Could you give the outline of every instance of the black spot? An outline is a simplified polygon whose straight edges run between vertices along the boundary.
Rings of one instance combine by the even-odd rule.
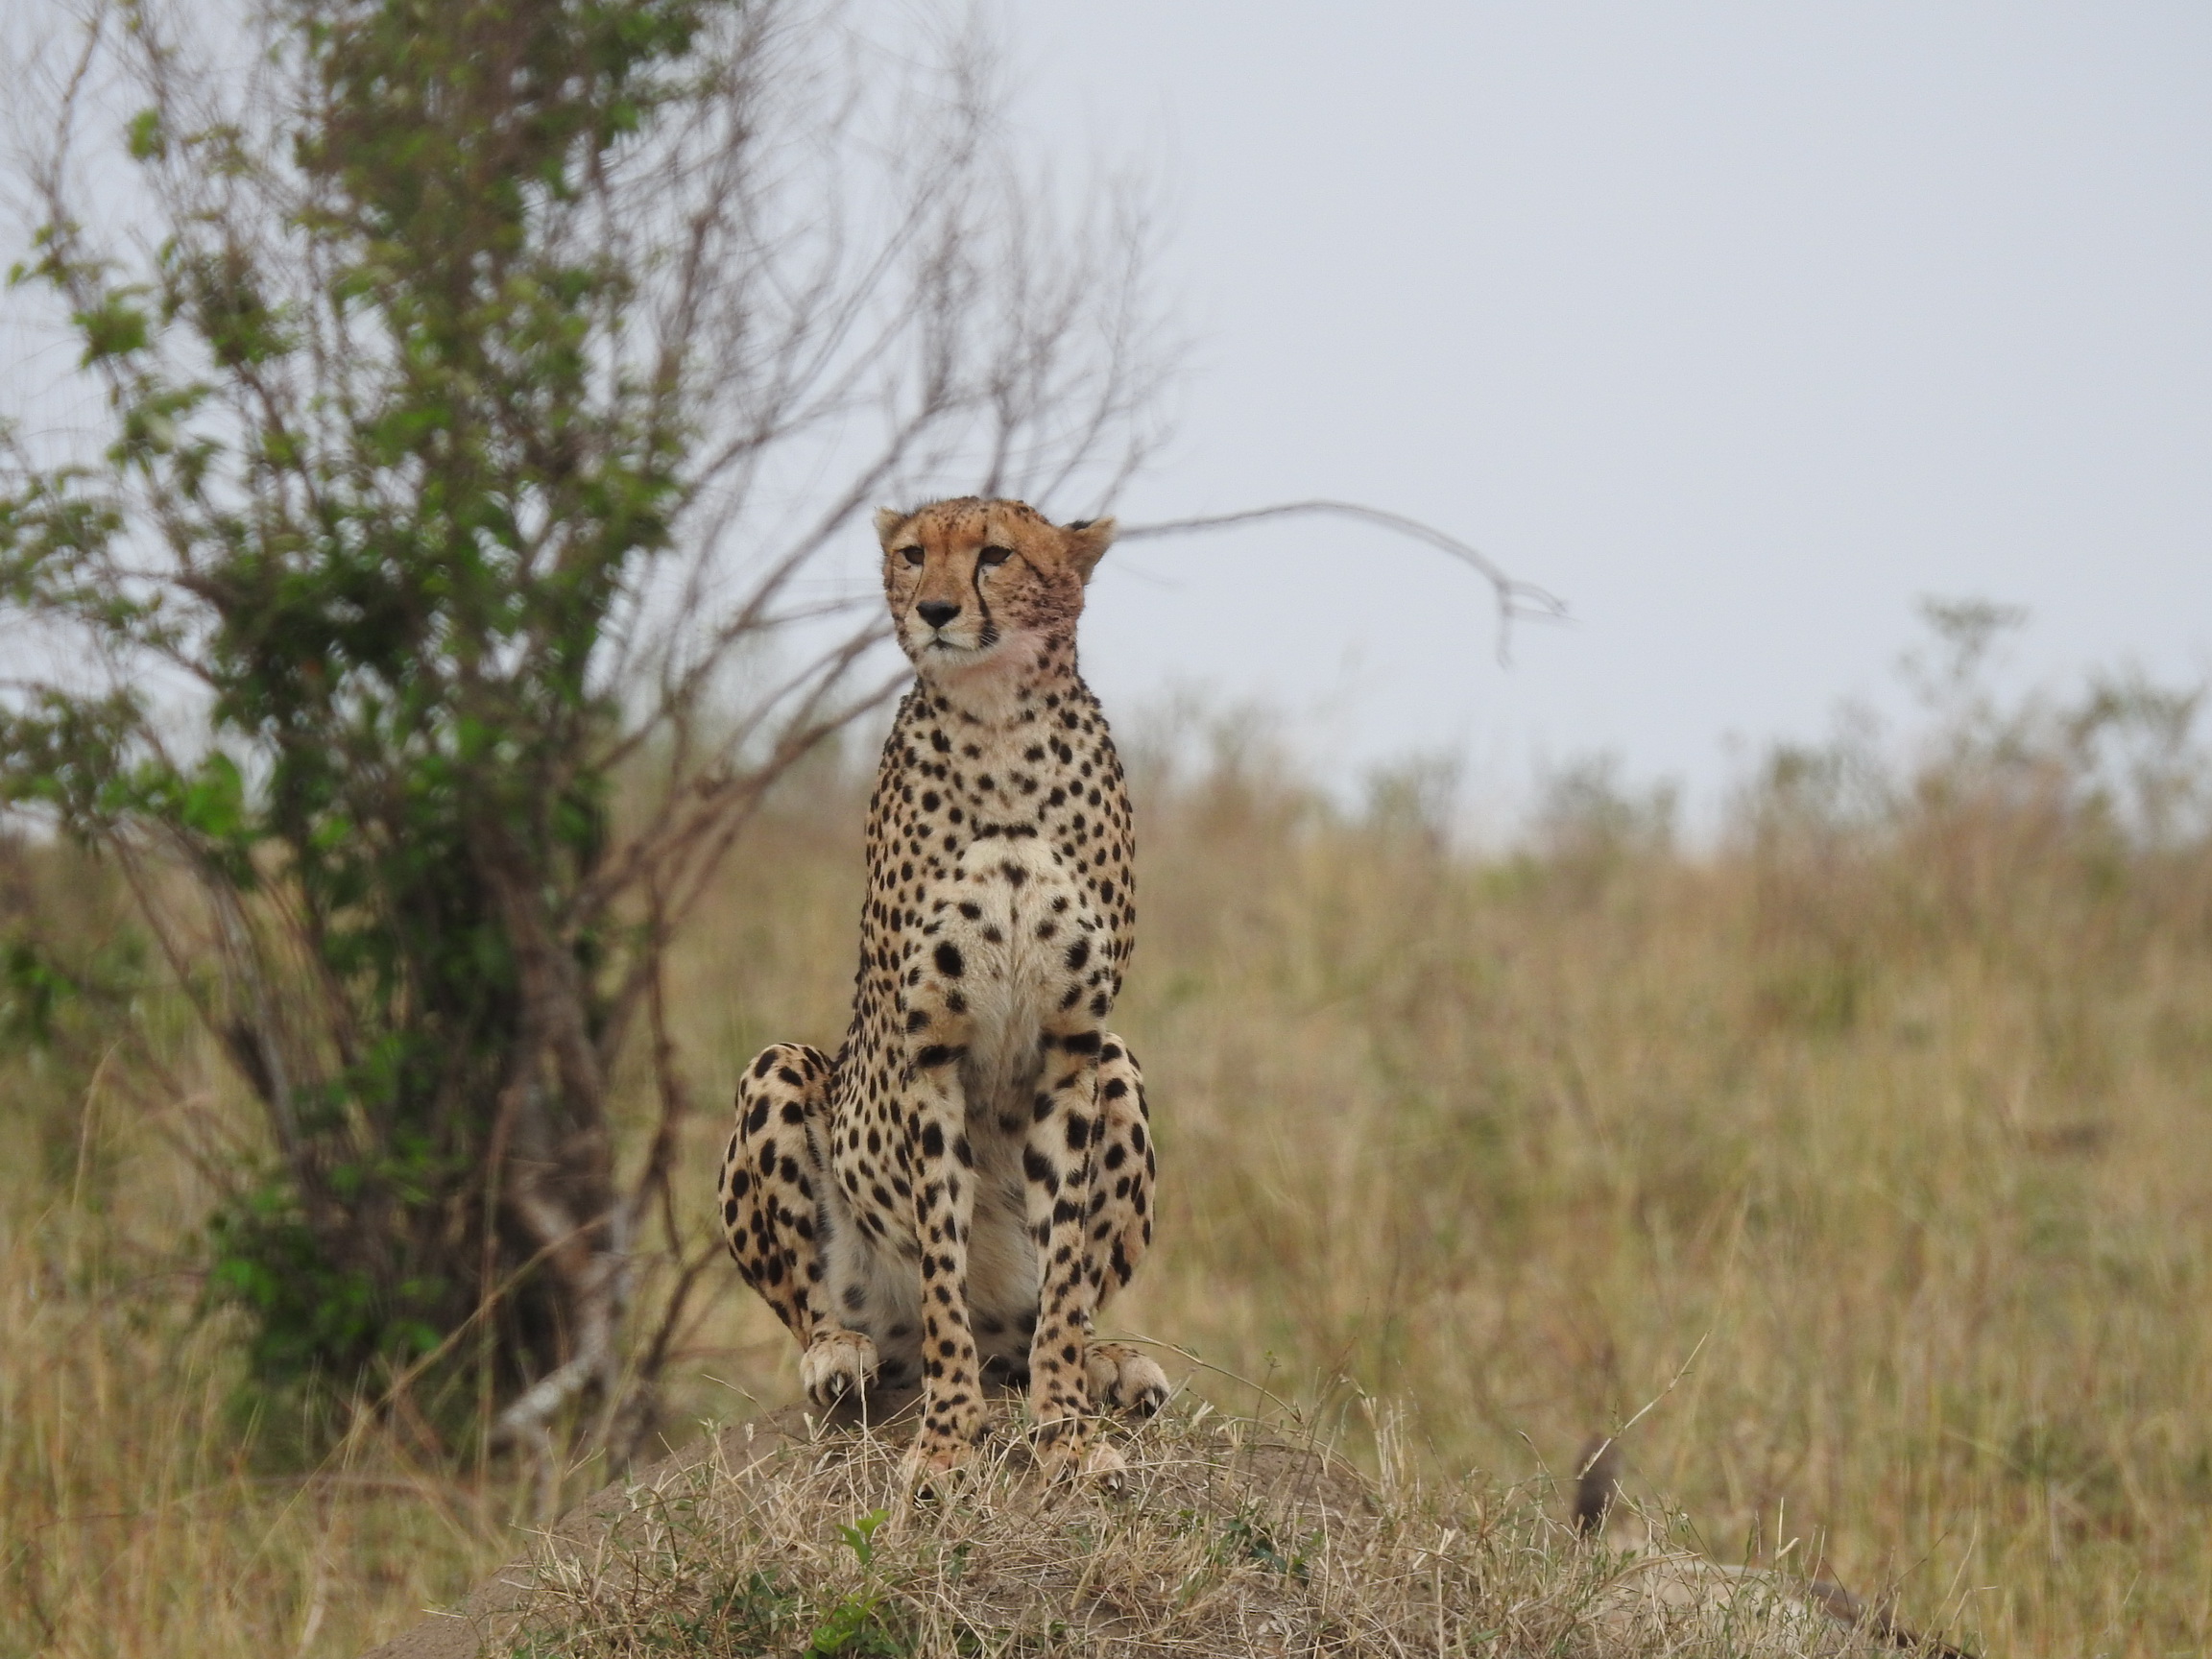
[[[1075,1113],[1069,1113],[1066,1126],[1066,1138],[1069,1150],[1072,1152],[1081,1152],[1088,1145],[1090,1126],[1089,1119]]]
[[[934,961],[939,971],[948,977],[958,978],[963,975],[965,965],[960,951],[951,942],[946,941],[938,944],[934,953]]]
[[[933,1121],[925,1125],[921,1137],[921,1147],[925,1156],[933,1159],[944,1156],[945,1141],[942,1127]]]
[[[1059,1188],[1059,1178],[1048,1160],[1033,1147],[1024,1147],[1022,1161],[1025,1177],[1032,1183],[1043,1186],[1048,1194],[1056,1194]]]
[[[1070,972],[1080,971],[1089,962],[1091,951],[1090,943],[1087,938],[1080,938],[1069,947],[1065,954],[1066,967]]]

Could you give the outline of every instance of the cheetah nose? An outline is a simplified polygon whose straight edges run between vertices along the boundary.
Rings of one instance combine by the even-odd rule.
[[[933,628],[941,628],[957,616],[961,608],[958,604],[938,600],[920,602],[915,609],[924,620]]]

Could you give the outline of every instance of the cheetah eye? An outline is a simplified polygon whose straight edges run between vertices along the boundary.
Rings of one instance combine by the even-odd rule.
[[[925,563],[925,551],[920,545],[911,545],[900,550],[901,555],[909,565],[919,567]]]
[[[985,567],[995,567],[1003,564],[1013,556],[1011,550],[1001,546],[988,545],[982,548],[978,556],[978,564]]]

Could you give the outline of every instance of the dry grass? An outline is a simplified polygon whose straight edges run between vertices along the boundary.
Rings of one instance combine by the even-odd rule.
[[[1846,1654],[1876,1648],[1764,1579],[1697,1576],[1695,1564],[1581,1548],[1531,1497],[1478,1479],[1431,1490],[1403,1468],[1373,1481],[1284,1426],[1224,1418],[1203,1408],[1171,1412],[1118,1438],[1130,1464],[1120,1491],[1043,1487],[1018,1440],[996,1439],[952,1494],[919,1510],[906,1496],[902,1434],[835,1430],[815,1439],[728,1433],[700,1460],[605,1494],[535,1553],[517,1602],[493,1625],[495,1647],[534,1659],[632,1659],[753,1653],[1008,1656],[1057,1653],[1165,1659],[1239,1654],[1330,1654],[1354,1659],[1476,1653],[1655,1659],[1677,1654]]]
[[[1687,857],[1600,824],[1512,859],[1458,857],[1406,816],[1330,813],[1252,749],[1179,781],[1154,769],[1140,795],[1142,944],[1117,1022],[1145,1062],[1166,1187],[1158,1251],[1108,1323],[1169,1338],[1203,1357],[1192,1390],[1236,1413],[1281,1394],[1373,1465],[1359,1398],[1407,1402],[1410,1466],[1442,1482],[1477,1467],[1509,1482],[1562,1471],[1585,1436],[1657,1402],[1626,1435],[1632,1472],[1715,1557],[1817,1568],[1866,1593],[1896,1589],[1908,1619],[1987,1653],[2161,1655],[2212,1649],[2212,857],[2200,843],[2144,853],[2050,794],[1935,790],[1857,826],[1769,812],[1719,853]],[[40,1083],[33,1054],[7,1061],[13,1110],[47,1126],[0,1182],[7,1363],[0,1367],[0,1652],[348,1654],[511,1554],[518,1497],[423,1462],[396,1425],[307,1479],[279,1455],[282,1425],[240,1429],[224,1330],[189,1320],[194,1286],[175,1275],[206,1192],[158,1135],[166,1111],[226,1111],[228,1085],[180,1032],[167,1077]],[[692,930],[682,967],[681,1033],[705,1099],[768,1039],[832,1040],[842,1024],[860,881],[857,806],[847,786],[820,780],[761,829]],[[796,1355],[731,1279],[689,1336],[671,1382],[675,1429],[792,1398]],[[709,1113],[690,1144],[702,1229],[722,1126]],[[875,1503],[856,1487],[834,1518],[849,1522]]]
[[[345,1455],[306,1469],[279,1450],[300,1438],[290,1425],[243,1418],[234,1331],[223,1320],[196,1320],[197,1283],[179,1264],[207,1192],[142,1118],[102,1125],[92,1120],[82,1180],[56,1192],[39,1182],[31,1134],[0,1192],[0,1653],[116,1656],[352,1653],[367,1634],[453,1597],[512,1548],[504,1499],[411,1455],[399,1436],[383,1431]],[[103,1088],[92,1099],[112,1109],[125,1103]]]

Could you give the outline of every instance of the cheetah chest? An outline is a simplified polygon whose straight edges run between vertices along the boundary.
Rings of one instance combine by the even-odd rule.
[[[1109,980],[1109,937],[1083,886],[1059,854],[1038,836],[977,839],[964,848],[931,908],[937,932],[931,965],[941,970],[956,961],[967,1026],[967,1054],[960,1067],[972,1141],[1008,1141],[1018,1149],[1030,1122],[1031,1098],[1043,1060],[1042,1034],[1083,1003],[1096,1000]]]
[[[1046,1055],[1044,1034],[1057,1022],[1104,1016],[1114,993],[1112,934],[1082,877],[1063,854],[1038,834],[983,834],[969,842],[919,892],[896,1003],[878,1008],[895,1051],[943,1044],[962,1048],[958,1068],[974,1191],[968,1260],[968,1293],[985,1353],[1022,1354],[1022,1333],[1034,1323],[1039,1280],[1035,1244],[1029,1229],[1024,1157]],[[869,1301],[892,1319],[910,1313],[918,1290],[883,1264]],[[835,1142],[834,1163],[853,1166],[848,1191],[869,1191],[873,1176],[858,1135]],[[917,1248],[910,1214],[884,1214],[896,1252],[910,1258]],[[922,1007],[932,1013],[926,1029],[917,1029],[911,1018]]]

